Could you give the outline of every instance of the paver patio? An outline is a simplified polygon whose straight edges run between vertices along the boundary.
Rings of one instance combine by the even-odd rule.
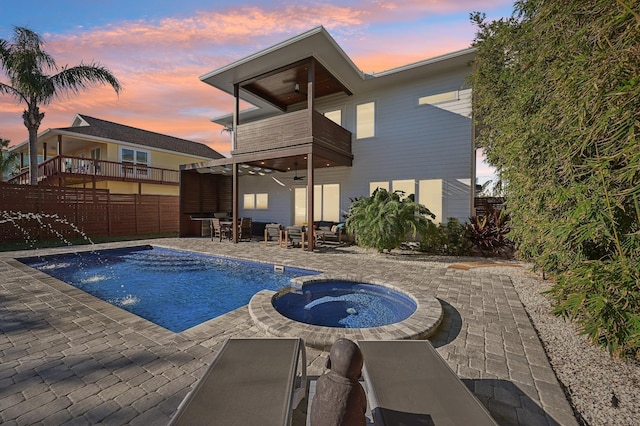
[[[98,299],[20,263],[13,257],[30,256],[34,252],[0,253],[0,424],[40,424],[167,424],[182,400],[212,360],[225,338],[264,336],[251,319],[246,306],[183,332],[176,334]],[[423,256],[390,256],[367,252],[355,247],[320,247],[315,254],[256,242],[235,244],[202,238],[178,238],[99,245],[106,248],[144,243],[324,271],[342,270],[361,280],[385,280],[410,292],[425,292],[438,298],[446,311],[443,322],[431,340],[438,351],[501,425],[577,425],[573,412],[551,368],[541,343],[508,276],[490,268],[470,269],[448,268],[448,262],[434,262]],[[308,375],[316,376],[322,373],[327,353],[308,347]],[[295,424],[304,424],[306,407],[303,402],[296,413]],[[86,247],[38,250],[42,254],[90,248]]]

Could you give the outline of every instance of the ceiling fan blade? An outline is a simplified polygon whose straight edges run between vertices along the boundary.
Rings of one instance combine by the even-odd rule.
[[[281,186],[286,187],[286,185],[274,176],[272,176],[272,178],[275,182]]]

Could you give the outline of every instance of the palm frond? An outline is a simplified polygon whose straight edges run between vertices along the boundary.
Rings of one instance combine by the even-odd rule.
[[[76,94],[92,85],[99,84],[108,84],[119,94],[121,90],[121,84],[113,74],[106,68],[98,64],[93,63],[91,64],[82,64],[69,68],[65,68],[56,75],[51,76],[51,81],[56,88],[60,94]]]

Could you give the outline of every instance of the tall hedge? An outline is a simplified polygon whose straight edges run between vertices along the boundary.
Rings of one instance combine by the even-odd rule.
[[[557,283],[550,292],[555,302],[554,313],[576,320],[591,338],[617,355],[640,357],[640,70],[640,2],[633,0],[568,0],[560,1],[516,0],[512,17],[490,22],[479,12],[470,17],[479,27],[474,44],[478,48],[471,80],[474,92],[474,112],[478,131],[477,144],[485,150],[488,162],[496,167],[506,185],[506,194],[512,219],[513,237],[518,244],[520,256],[556,277]]]

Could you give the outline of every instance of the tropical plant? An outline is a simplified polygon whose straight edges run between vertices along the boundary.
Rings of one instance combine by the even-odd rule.
[[[558,284],[551,290],[557,314],[575,319],[592,339],[620,355],[640,356],[639,328],[640,198],[640,55],[637,50],[640,37],[640,2],[625,0],[564,1],[518,0],[511,17],[489,22],[479,12],[471,16],[479,29],[474,44],[477,49],[470,83],[474,89],[473,106],[478,131],[476,142],[484,150],[488,163],[497,168],[508,185],[505,189],[512,218],[513,238],[517,243],[519,257],[533,262],[538,268],[555,275]]]
[[[513,253],[514,243],[506,236],[511,230],[509,223],[510,217],[503,208],[501,211],[493,210],[482,216],[474,216],[470,218],[470,223],[466,226],[467,235],[474,248],[478,249],[485,256],[489,253],[493,255],[503,255],[509,257]]]
[[[415,202],[413,194],[404,197],[404,191],[390,192],[382,188],[377,188],[370,197],[362,197],[352,201],[347,217],[346,226],[349,233],[356,236],[356,243],[360,246],[377,249],[381,254],[385,249],[389,252],[398,247],[408,238],[414,238],[425,233],[430,222],[435,216],[424,206]]]
[[[60,69],[52,57],[43,50],[44,41],[38,34],[24,27],[14,27],[14,35],[12,43],[0,38],[0,65],[9,79],[8,83],[0,82],[0,94],[7,94],[13,97],[20,103],[25,103],[26,107],[22,116],[24,124],[28,130],[29,138],[30,182],[33,186],[37,184],[37,138],[38,130],[45,114],[40,111],[40,105],[48,105],[56,98],[66,95],[76,94],[82,90],[86,89],[92,84],[109,84],[118,94],[121,89],[121,85],[114,75],[106,68],[96,63],[82,64],[72,67],[65,66]]]
[[[14,171],[17,166],[17,153],[7,151],[8,146],[11,141],[4,139],[0,138],[0,180],[10,173]]]

